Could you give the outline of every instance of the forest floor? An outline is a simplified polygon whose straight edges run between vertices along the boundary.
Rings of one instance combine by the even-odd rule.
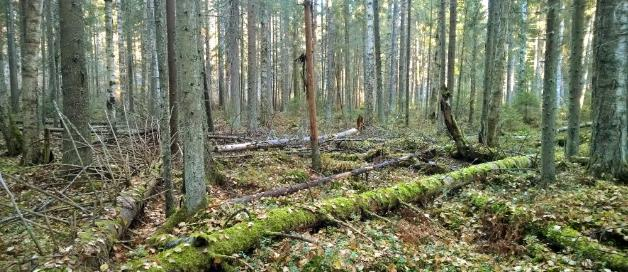
[[[570,247],[560,247],[544,236],[525,227],[532,222],[553,222],[554,227],[573,228],[582,234],[582,239],[601,244],[606,254],[628,256],[628,187],[618,182],[589,177],[584,166],[559,159],[557,181],[549,186],[540,186],[538,169],[531,168],[497,171],[455,190],[446,191],[426,201],[405,206],[381,214],[335,224],[328,224],[262,239],[254,249],[230,256],[229,267],[241,271],[420,271],[584,271],[611,270],[604,261]],[[196,232],[217,232],[226,227],[255,218],[264,218],[270,209],[287,205],[308,205],[318,200],[351,195],[413,179],[462,169],[472,164],[451,158],[451,141],[436,128],[427,124],[397,130],[396,125],[368,129],[346,139],[326,142],[322,146],[323,169],[319,174],[310,170],[308,146],[301,146],[214,154],[214,164],[225,177],[222,185],[209,186],[209,207],[174,227],[170,232],[173,236],[184,237]],[[19,158],[0,157],[0,171],[26,219],[21,221],[9,200],[0,202],[0,271],[28,271],[39,268],[73,267],[77,270],[89,270],[72,256],[74,243],[82,230],[94,227],[94,218],[113,217],[112,206],[120,190],[159,178],[158,147],[151,134],[124,138],[95,148],[97,155],[93,167],[78,169],[56,164],[32,167],[19,166]],[[161,251],[146,242],[164,223],[162,188],[157,188],[156,193],[149,198],[143,213],[133,223],[124,239],[114,243],[110,262],[92,270],[118,270],[129,260],[153,255]],[[435,157],[423,161],[418,159],[365,174],[339,180],[283,197],[265,198],[243,205],[223,206],[223,202],[237,197],[309,180],[432,149]],[[499,156],[538,155],[538,129],[526,127],[503,133]],[[217,124],[217,135],[236,135],[240,138],[264,139],[306,135],[299,121],[279,115],[275,119],[274,132],[267,129],[254,135],[235,134],[223,123]],[[473,196],[481,195],[493,203],[505,203],[525,212],[530,223],[508,219],[509,212],[501,213],[474,204]],[[349,123],[322,127],[322,134],[334,133],[352,127]],[[181,188],[182,180],[181,161],[176,161],[173,174],[176,188]],[[230,144],[234,139],[215,139],[213,144]],[[26,225],[33,229],[34,239],[26,232]],[[586,136],[581,153],[586,157]],[[2,199],[10,199],[3,190]],[[563,149],[557,144],[557,154]],[[583,136],[591,131],[582,130]]]

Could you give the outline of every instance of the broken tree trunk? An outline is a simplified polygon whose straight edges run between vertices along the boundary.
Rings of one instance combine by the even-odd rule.
[[[531,216],[534,212],[502,201],[496,200],[484,194],[470,191],[467,195],[473,205],[481,209],[485,209],[489,212],[507,216],[510,221],[524,223],[527,231],[541,236],[548,242],[561,248],[570,248],[580,256],[605,263],[607,267],[619,271],[628,271],[628,257],[620,251],[614,251],[607,247],[585,236],[568,226],[562,226],[556,222],[532,220]]]
[[[155,271],[198,271],[218,263],[226,256],[249,249],[257,244],[262,237],[270,237],[270,233],[285,232],[311,227],[340,220],[346,220],[364,213],[375,213],[390,210],[398,207],[400,203],[424,200],[443,191],[460,186],[479,177],[484,176],[496,169],[521,168],[531,167],[533,162],[529,157],[522,156],[509,158],[494,162],[476,165],[444,175],[438,175],[397,184],[393,186],[374,190],[351,196],[334,198],[308,206],[291,206],[269,210],[264,218],[260,218],[247,222],[242,222],[228,228],[209,234],[203,233],[195,234],[184,243],[163,251],[156,255],[132,260],[120,269],[128,271],[146,270]]]
[[[265,197],[276,197],[283,196],[295,193],[299,191],[323,185],[332,181],[362,174],[375,170],[399,164],[426,153],[425,151],[420,154],[416,153],[412,154],[408,154],[398,158],[356,169],[350,171],[316,179],[306,182],[293,185],[284,186],[279,188],[254,194],[236,198],[226,201],[221,205],[238,204],[246,203]]]
[[[302,144],[310,142],[310,136],[302,138],[288,138],[271,140],[263,141],[257,141],[244,143],[225,145],[221,145],[215,146],[214,151],[217,152],[230,152],[248,150],[277,147],[292,145]],[[344,138],[351,135],[357,134],[358,132],[357,128],[353,128],[348,130],[334,134],[330,135],[325,135],[318,137],[320,143],[331,140],[340,139]]]
[[[115,242],[123,236],[135,218],[142,209],[147,199],[150,199],[158,182],[158,179],[152,179],[143,186],[135,187],[121,193],[117,198],[113,217],[97,219],[92,227],[83,228],[83,230],[77,234],[77,240],[75,246],[75,252],[79,262],[88,267],[97,267],[101,264],[110,260],[109,254]]]
[[[581,128],[585,128],[590,127],[592,126],[592,122],[584,122],[586,123],[582,123],[578,126]],[[564,132],[568,130],[568,127],[566,126],[564,127],[562,127],[557,129],[557,133]]]

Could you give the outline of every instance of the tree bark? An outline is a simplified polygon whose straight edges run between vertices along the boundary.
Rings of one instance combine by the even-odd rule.
[[[17,62],[18,60],[16,47],[15,40],[16,42],[15,25],[15,19],[14,14],[13,1],[7,1],[4,6],[5,6],[5,13],[7,32],[7,49],[9,65],[10,98],[11,103],[10,104],[12,113],[18,113],[20,110],[20,91],[18,85],[18,66]]]
[[[628,62],[626,58],[628,43],[628,6],[624,0],[597,0],[596,18],[593,44],[594,52],[592,86],[592,110],[593,122],[590,155],[590,172],[596,176],[611,175],[619,180],[628,181],[628,96],[627,92],[628,86]]]
[[[314,81],[314,38],[313,19],[312,0],[305,0],[304,5],[305,30],[306,53],[305,59],[306,87],[306,92],[308,108],[311,149],[312,168],[318,171],[321,169],[321,163],[318,138],[316,107],[316,85]]]
[[[565,148],[565,157],[569,158],[578,154],[580,141],[579,142],[580,114],[580,100],[582,96],[583,80],[583,72],[582,74],[583,64],[584,30],[584,14],[586,6],[585,0],[574,0],[572,11],[571,42],[569,77],[569,83],[568,130]]]
[[[240,90],[240,82],[241,78],[240,71],[240,52],[238,40],[239,38],[239,19],[240,15],[239,6],[240,0],[229,0],[229,6],[228,25],[226,34],[227,46],[227,58],[230,81],[229,87],[230,85],[231,104],[229,114],[230,123],[236,128],[240,127],[241,120],[240,99],[241,101]]]
[[[329,122],[333,121],[333,111],[335,107],[335,97],[336,90],[334,85],[335,73],[335,36],[334,15],[330,7],[327,7],[326,23],[327,27],[327,31],[326,33],[327,37],[326,60],[327,60],[326,69],[325,84],[326,84],[325,88],[327,92],[326,102],[325,107],[325,119]]]
[[[90,143],[89,114],[89,94],[85,50],[86,46],[83,11],[83,1],[69,0],[59,0],[60,32],[61,60],[63,100],[63,114],[67,117],[66,128],[63,139],[63,164],[86,166],[90,164],[92,160],[92,151],[88,145]]]
[[[546,44],[543,98],[541,144],[541,181],[546,184],[555,180],[555,146],[554,142],[556,133],[555,129],[556,117],[556,70],[559,63],[559,34],[558,36],[560,0],[549,0],[546,27]]]
[[[271,121],[273,110],[273,94],[271,70],[272,70],[271,55],[271,30],[270,32],[271,21],[269,21],[269,12],[270,6],[267,4],[260,4],[261,20],[261,40],[260,49],[261,67],[260,72],[261,84],[261,88],[260,92],[261,96],[260,121],[265,126],[269,126]],[[289,84],[284,84],[289,81],[287,76],[289,69],[284,70],[287,75],[281,74],[282,92],[282,96],[289,95]],[[284,69],[287,68],[286,65],[289,54],[282,57],[281,63]],[[280,45],[284,45],[284,40]],[[285,32],[283,35],[287,35]]]
[[[135,89],[134,55],[133,36],[132,30],[133,26],[131,20],[131,3],[128,1],[124,1],[125,5],[123,9],[126,20],[124,20],[124,25],[123,29],[125,37],[126,49],[126,62],[127,70],[126,68],[127,78],[127,91],[128,111],[132,113],[135,111]]]
[[[38,82],[39,72],[41,57],[40,51],[41,41],[41,22],[43,6],[43,1],[39,0],[29,0],[26,6],[23,14],[25,23],[24,30],[26,31],[22,55],[22,103],[21,114],[23,118],[23,130],[22,163],[26,165],[38,164],[43,161],[40,138],[41,121],[38,114],[41,88]]]
[[[390,16],[391,24],[391,45],[389,55],[389,59],[390,63],[388,71],[387,106],[386,115],[389,116],[395,112],[396,106],[396,98],[399,68],[398,63],[398,58],[399,54],[398,43],[399,37],[398,39],[399,7],[398,0],[393,0],[392,7]]]
[[[105,0],[105,37],[106,43],[105,47],[107,78],[108,82],[107,87],[107,97],[106,102],[107,118],[111,123],[114,131],[116,124],[116,101],[115,94],[117,81],[115,71],[115,57],[113,47],[113,21],[112,10],[113,0]]]
[[[177,97],[178,91],[176,54],[175,50],[176,44],[176,29],[175,8],[176,0],[166,0],[166,20],[167,42],[168,79],[169,84],[168,87],[170,118],[169,123],[171,135],[171,153],[176,155],[179,151],[179,147],[178,102]]]
[[[373,113],[373,105],[374,103],[373,94],[376,88],[377,81],[375,57],[375,45],[374,22],[374,15],[375,11],[374,0],[366,0],[366,28],[365,63],[364,67],[365,71],[364,75],[365,109],[365,114],[364,118],[365,124],[371,125],[375,119]]]
[[[256,2],[249,0],[247,3],[247,33],[248,37],[247,56],[247,91],[247,117],[248,121],[247,126],[249,132],[252,132],[256,130],[258,126],[258,107],[257,88],[258,84],[257,79],[257,29]]]
[[[172,164],[171,141],[170,119],[169,86],[168,78],[166,75],[168,72],[167,40],[166,25],[166,6],[165,0],[154,0],[155,28],[155,42],[158,65],[158,73],[159,77],[158,82],[160,89],[159,103],[160,109],[160,153],[162,161],[161,171],[161,175],[164,186],[165,204],[165,213],[168,217],[173,214],[176,206],[172,181]]]
[[[383,90],[382,75],[381,47],[380,28],[380,18],[379,14],[380,10],[379,0],[373,0],[374,18],[374,38],[375,46],[374,50],[375,58],[375,65],[376,69],[375,72],[376,80],[375,91],[376,95],[377,115],[378,121],[383,123],[385,119],[385,103]]]

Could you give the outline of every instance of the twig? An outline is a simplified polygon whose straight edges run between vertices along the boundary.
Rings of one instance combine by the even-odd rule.
[[[266,232],[268,235],[281,237],[294,239],[299,240],[313,244],[318,245],[318,242],[299,235],[293,235],[284,233],[276,232]]]
[[[9,194],[11,202],[22,222],[26,228],[29,235],[35,244],[40,255],[43,255],[44,253],[41,247],[32,230],[32,227],[28,224],[26,220],[23,216],[18,206],[15,201],[15,198],[11,191],[8,188],[2,177],[1,173],[0,176],[0,182],[7,193]]]
[[[74,207],[81,210],[85,212],[89,212],[87,210],[76,203],[70,199],[66,197],[67,199],[62,198],[44,190],[23,180],[20,180],[20,184],[24,185],[32,189],[41,193],[49,196],[59,201]]]

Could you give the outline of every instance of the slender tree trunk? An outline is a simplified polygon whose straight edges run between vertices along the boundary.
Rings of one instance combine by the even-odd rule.
[[[486,73],[489,79],[488,84],[485,84],[485,96],[490,95],[490,99],[486,97],[488,109],[483,109],[483,116],[482,120],[484,120],[482,127],[485,133],[480,133],[481,136],[486,135],[485,141],[480,141],[490,146],[496,146],[498,143],[498,128],[503,97],[503,92],[506,58],[507,52],[506,47],[507,25],[507,20],[510,8],[508,8],[509,2],[501,0],[491,0],[489,3],[489,18],[492,28],[488,27],[492,37],[490,41],[487,41],[487,52],[491,52],[486,57],[491,62],[487,62]],[[489,51],[488,46],[492,47]]]
[[[205,154],[204,150],[205,134],[203,130],[202,95],[202,77],[201,66],[202,60],[198,46],[198,37],[200,33],[199,22],[200,7],[197,0],[177,0],[176,5],[176,57],[178,88],[181,92],[177,98],[180,105],[187,105],[179,108],[179,120],[183,150],[185,194],[185,208],[190,215],[207,204],[205,174]]]
[[[67,118],[64,123],[66,128],[63,139],[63,163],[71,165],[78,165],[85,166],[90,164],[92,160],[92,152],[88,145],[90,141],[89,119],[89,95],[86,58],[85,53],[86,46],[83,9],[83,1],[67,0],[59,0],[60,34],[61,61],[63,100],[63,113]]]
[[[399,75],[398,90],[396,100],[396,106],[398,113],[402,113],[403,109],[403,101],[402,97],[405,93],[405,77],[407,74],[405,70],[406,66],[405,65],[406,59],[408,59],[407,51],[406,49],[408,45],[407,40],[406,25],[408,24],[407,20],[408,8],[407,0],[401,0],[400,11],[401,22],[400,25],[400,42],[399,65]]]
[[[132,29],[133,27],[130,20],[131,16],[131,3],[125,0],[126,5],[124,9],[124,13],[128,19],[123,22],[125,22],[124,31],[126,36],[125,40],[126,44],[126,60],[127,70],[126,68],[127,76],[127,88],[128,111],[132,113],[135,111],[135,89],[135,75],[134,66],[133,33]]]
[[[388,74],[388,87],[387,111],[386,113],[388,117],[390,114],[395,112],[396,104],[396,96],[398,85],[398,75],[399,71],[398,60],[399,53],[398,44],[398,26],[399,11],[398,0],[393,0],[392,7],[390,16],[391,24],[391,45],[389,55],[389,60],[390,62]]]
[[[204,105],[206,124],[208,132],[214,132],[213,116],[212,101],[212,84],[211,79],[212,75],[211,54],[210,45],[209,22],[209,9],[207,1],[203,1],[198,3],[203,5],[204,9],[204,14],[203,18],[205,18],[203,25],[204,25],[204,34],[205,56],[203,68],[204,100]],[[203,44],[199,45],[199,49],[202,53],[202,50]]]
[[[376,85],[376,92],[377,117],[380,122],[384,122],[385,118],[384,114],[385,112],[385,103],[383,90],[382,73],[381,49],[380,26],[380,18],[379,14],[380,10],[379,5],[379,0],[373,0],[374,12],[374,35],[375,47]]]
[[[466,38],[468,30],[468,22],[469,24],[468,16],[468,12],[469,6],[473,3],[471,2],[465,3],[463,18],[464,18],[463,26],[462,39],[460,54],[460,62],[458,68],[459,73],[458,76],[456,95],[455,100],[456,102],[455,111],[458,116],[460,113],[460,108],[461,92],[463,73],[463,66],[465,59],[465,52],[466,52],[465,48]],[[453,84],[451,87],[453,88]]]
[[[264,126],[269,126],[271,119],[271,115],[273,111],[273,93],[272,78],[270,74],[272,67],[270,46],[271,48],[271,33],[270,29],[271,23],[269,20],[269,7],[267,4],[263,4],[260,8],[261,14],[261,42],[260,46],[261,62],[260,76],[261,80],[261,99],[260,120]],[[282,75],[282,95],[285,95],[287,87],[285,82],[288,82],[285,75]],[[287,56],[282,57],[282,65],[285,67]],[[287,68],[284,73],[289,74]]]
[[[590,156],[590,171],[597,176],[611,175],[621,181],[628,181],[628,76],[628,61],[626,57],[628,44],[628,6],[624,0],[597,0],[596,18],[593,44],[594,52],[592,86],[592,112],[593,120]]]
[[[47,30],[47,34],[48,58],[48,74],[49,86],[47,104],[50,105],[57,101],[59,89],[57,64],[58,62],[57,55],[57,48],[56,44],[58,39],[57,38],[56,20],[53,14],[56,14],[57,11],[53,12],[55,4],[51,0],[46,7],[46,12],[48,23],[46,24]],[[56,120],[58,115],[53,113],[47,112]]]
[[[247,118],[248,120],[247,127],[250,133],[256,130],[258,126],[258,109],[257,86],[258,86],[257,79],[257,30],[256,1],[248,1],[247,3],[247,32],[248,36],[247,57],[247,81],[248,79],[247,88],[247,111],[248,115]]]
[[[412,0],[407,0],[407,11],[406,30],[405,52],[406,50],[405,56],[407,57],[403,60],[405,61],[404,74],[403,78],[404,78],[405,104],[405,126],[408,127],[409,125],[409,114],[410,92],[410,87],[409,83],[410,77],[410,58],[411,46],[410,42],[411,38],[411,28],[412,24],[411,22]]]
[[[0,51],[0,66],[4,69],[0,69],[0,131],[3,137],[7,151],[7,156],[16,156],[22,153],[22,143],[21,134],[12,117],[12,113],[8,110],[7,106],[10,104],[5,83],[4,55]],[[0,48],[3,48],[3,42],[4,40],[2,30],[0,27]]]
[[[335,104],[335,92],[336,92],[334,84],[335,72],[335,35],[334,16],[331,11],[330,7],[327,7],[326,23],[327,27],[327,39],[326,58],[327,62],[326,67],[326,77],[325,75],[326,85],[327,97],[325,105],[325,119],[330,123],[333,119],[333,112]]]
[[[228,19],[228,25],[226,34],[227,44],[227,58],[230,80],[230,94],[231,96],[230,117],[232,125],[237,129],[240,125],[241,121],[240,112],[240,77],[241,79],[240,70],[240,50],[238,45],[239,21],[240,14],[239,7],[239,0],[229,0],[229,6],[230,4]]]
[[[351,61],[350,39],[349,35],[350,17],[349,6],[350,0],[344,0],[343,5],[344,34],[344,56],[345,90],[345,102],[348,115],[351,115],[353,112],[354,89],[352,85],[353,80],[354,76],[352,69],[353,65],[350,63]]]
[[[364,75],[365,109],[365,124],[371,124],[374,122],[373,109],[373,93],[377,87],[377,82],[375,54],[375,45],[374,22],[374,15],[375,11],[374,0],[366,0],[366,30],[365,63],[364,67],[365,71]]]
[[[107,93],[106,106],[108,119],[111,123],[114,130],[115,130],[116,116],[115,102],[116,103],[115,93],[117,81],[115,73],[115,57],[113,49],[113,21],[112,10],[113,0],[105,0],[105,22],[106,50],[106,66],[108,83],[107,86]]]
[[[586,6],[586,0],[574,0],[572,9],[571,44],[569,78],[569,102],[568,125],[567,135],[565,149],[565,157],[569,158],[578,154],[580,141],[579,142],[580,112],[580,100],[582,96],[583,80],[583,64],[584,30],[584,13]]]
[[[224,56],[224,30],[223,32],[224,26],[224,19],[221,12],[219,17],[218,15],[216,26],[217,26],[218,45],[217,43],[217,55],[218,61],[217,66],[218,72],[217,70],[218,76],[218,86],[219,106],[224,110],[226,106],[226,102],[227,98],[226,96],[227,92],[225,86],[225,77],[224,73],[225,69]],[[222,11],[222,9],[219,10]]]
[[[16,113],[20,111],[20,91],[18,85],[18,61],[16,45],[15,22],[14,11],[12,1],[7,1],[4,6],[5,6],[5,14],[7,30],[7,47],[9,66],[10,97],[11,112]]]
[[[41,41],[41,22],[43,6],[43,1],[39,0],[30,0],[25,8],[24,21],[26,24],[24,28],[26,32],[24,36],[24,50],[22,53],[22,103],[21,114],[23,118],[23,135],[22,162],[27,165],[37,164],[42,162],[43,157],[41,148],[40,135],[41,121],[38,114],[39,110],[39,102],[41,87],[38,82],[39,72],[41,57],[40,51]]]
[[[281,23],[280,30],[282,52],[281,63],[283,73],[281,73],[282,83],[282,95],[281,99],[280,108],[282,112],[286,112],[288,104],[290,100],[291,86],[292,71],[291,70],[291,61],[292,57],[290,45],[291,44],[290,37],[289,22],[290,18],[288,12],[281,12]]]
[[[527,35],[528,23],[527,19],[528,7],[527,0],[519,0],[519,19],[518,23],[519,27],[519,33],[517,34],[518,40],[517,64],[516,87],[516,93],[528,92],[527,66],[527,62],[526,58],[527,52]]]
[[[159,113],[160,139],[160,153],[162,161],[161,174],[164,186],[165,204],[165,212],[167,217],[174,213],[176,206],[172,181],[172,156],[170,143],[171,141],[170,127],[169,123],[170,119],[170,112],[168,92],[169,86],[168,79],[165,75],[168,73],[167,58],[166,8],[164,0],[149,0],[154,2],[155,30],[155,39],[154,43],[155,49],[155,54],[157,58],[157,69],[156,74],[158,77],[158,84],[160,91],[158,99],[160,109]]]
[[[471,127],[475,120],[474,118],[475,112],[476,92],[477,72],[475,68],[477,65],[478,45],[477,36],[478,38],[477,16],[477,12],[474,21],[473,29],[474,27],[473,34],[474,38],[472,42],[472,57],[471,62],[474,68],[470,76],[470,89],[468,122]]]
[[[541,151],[541,182],[546,183],[555,181],[555,142],[556,104],[556,70],[558,65],[559,55],[559,36],[558,32],[559,22],[559,18],[560,0],[548,0],[548,8],[546,28],[546,40],[545,65],[543,89],[542,130],[541,140],[542,144]]]
[[[305,0],[304,5],[304,11],[306,51],[305,67],[306,69],[306,92],[308,107],[309,122],[312,158],[312,168],[318,171],[321,169],[321,163],[318,139],[316,107],[316,87],[313,74],[314,72],[314,39],[313,32],[314,32],[312,19],[313,15],[312,4],[311,0]]]
[[[167,42],[168,77],[169,87],[168,91],[169,99],[169,106],[171,114],[169,122],[171,137],[171,153],[176,155],[179,151],[179,147],[178,110],[177,92],[178,88],[177,77],[177,67],[175,51],[176,46],[176,31],[175,8],[176,0],[166,0],[166,20]]]

